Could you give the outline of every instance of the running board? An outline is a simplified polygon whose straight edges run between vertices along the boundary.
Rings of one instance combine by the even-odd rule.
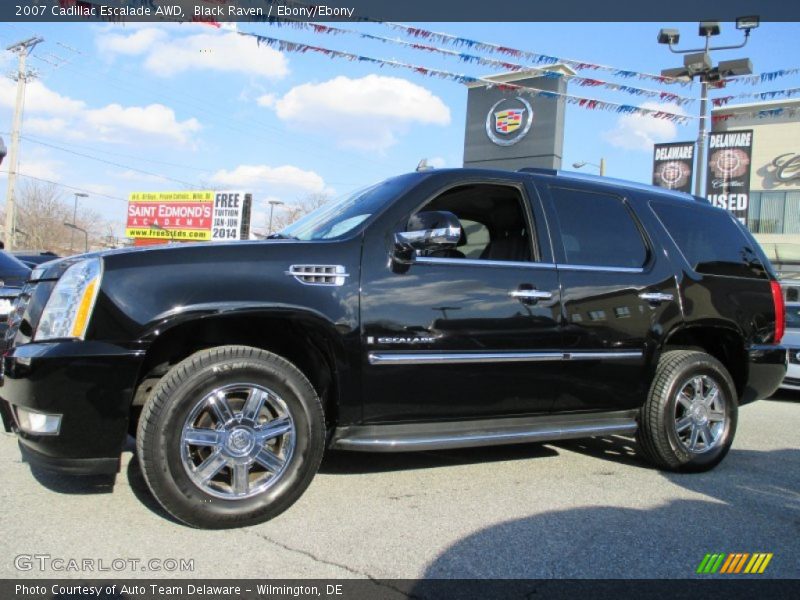
[[[372,452],[396,452],[433,450],[550,441],[608,435],[630,435],[637,431],[637,410],[569,415],[548,415],[544,416],[451,422],[351,426],[336,428],[330,445],[333,449]]]

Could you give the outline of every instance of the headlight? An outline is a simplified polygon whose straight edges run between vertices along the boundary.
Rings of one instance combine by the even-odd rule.
[[[41,316],[34,338],[37,341],[66,338],[83,339],[85,335],[99,289],[102,276],[102,261],[98,257],[81,261],[69,267],[57,282]]]

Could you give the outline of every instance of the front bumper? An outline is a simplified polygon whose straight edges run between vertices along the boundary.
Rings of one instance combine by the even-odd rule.
[[[756,345],[748,348],[748,378],[743,392],[740,398],[740,404],[746,404],[753,401],[771,396],[779,387],[786,374],[788,359],[788,353],[786,347],[773,345]]]
[[[127,349],[105,342],[71,342],[33,343],[14,347],[3,357],[0,396],[5,404],[3,412],[15,419],[17,406],[47,414],[62,415],[60,429],[57,435],[42,435],[32,434],[15,427],[25,459],[32,464],[52,470],[75,474],[113,473],[118,472],[120,455],[127,436],[129,411],[144,351]]]
[[[780,386],[781,389],[800,391],[800,363],[796,362],[790,362],[785,377]],[[798,351],[795,347],[792,352],[796,352]]]

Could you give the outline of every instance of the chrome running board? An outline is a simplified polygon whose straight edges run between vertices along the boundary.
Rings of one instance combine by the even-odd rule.
[[[545,415],[541,416],[470,421],[356,426],[342,427],[336,429],[330,444],[332,449],[372,452],[396,452],[434,450],[549,441],[609,435],[631,435],[637,431],[636,410],[569,415]]]

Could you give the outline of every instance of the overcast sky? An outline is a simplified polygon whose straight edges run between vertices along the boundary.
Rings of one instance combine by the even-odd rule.
[[[45,38],[29,61],[41,77],[28,86],[20,167],[21,174],[60,183],[65,199],[71,200],[74,186],[92,194],[80,203],[119,223],[121,234],[129,192],[214,186],[255,192],[257,201],[253,227],[263,231],[266,201],[274,197],[290,204],[315,191],[341,195],[378,180],[413,169],[422,157],[439,166],[462,166],[466,89],[459,84],[403,71],[309,54],[281,53],[228,30],[202,25],[11,24],[1,23],[0,38],[3,47],[36,34]],[[525,50],[652,73],[681,64],[683,60],[655,42],[660,26],[678,27],[682,34],[681,48],[698,46],[697,24],[552,24],[436,23],[417,26]],[[653,142],[693,140],[697,134],[695,124],[684,126],[644,117],[627,116],[567,106],[564,166],[605,157],[609,176],[650,182]],[[499,70],[347,35],[321,35],[284,27],[242,24],[239,30],[482,77]],[[796,66],[800,23],[765,24],[753,32],[748,48],[718,53],[714,60],[751,57],[756,73]],[[7,143],[15,91],[14,81],[0,78],[0,131]],[[570,86],[569,93],[640,106],[648,99],[601,89]],[[757,86],[733,86],[717,95],[800,87],[797,75]],[[698,88],[661,87],[653,82],[611,79],[619,83],[697,96]],[[401,37],[401,33],[374,24],[343,26],[389,37]],[[742,34],[725,23],[718,44],[738,43]],[[6,73],[14,70],[17,59],[6,51],[0,65]],[[697,112],[697,103],[682,108],[663,104],[664,110]],[[582,75],[605,80],[606,73],[587,71]]]

